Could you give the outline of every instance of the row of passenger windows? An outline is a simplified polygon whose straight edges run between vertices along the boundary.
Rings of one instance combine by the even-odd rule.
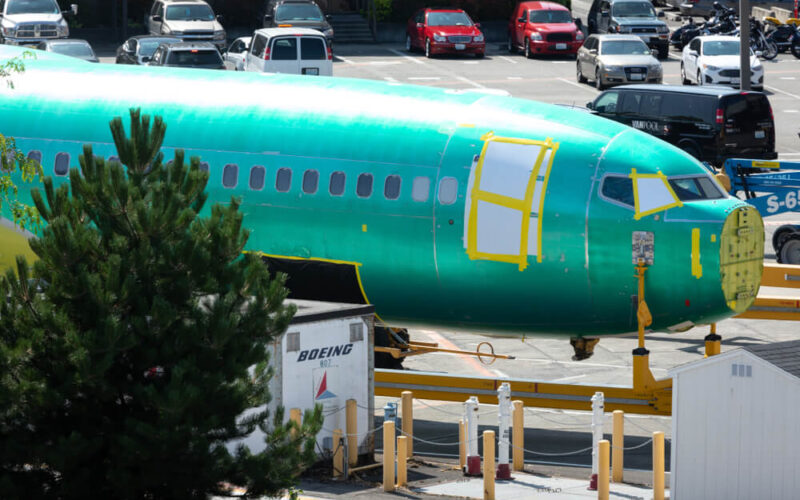
[[[455,203],[458,192],[458,181],[453,177],[444,177],[439,181],[438,200],[443,206]],[[429,198],[431,181],[429,177],[419,176],[413,178],[411,194],[413,200],[417,202],[426,202]],[[384,179],[383,188],[384,197],[389,200],[397,200],[401,195],[402,178],[398,175],[389,175]],[[303,172],[301,186],[304,194],[315,194],[319,191],[320,177],[319,170],[309,169]],[[331,196],[344,196],[347,173],[335,170],[329,177],[327,190]],[[356,195],[361,198],[369,198],[373,193],[374,176],[370,173],[360,173],[356,180]],[[250,168],[248,185],[251,190],[259,191],[264,189],[266,181],[266,168],[260,165],[256,165]],[[289,192],[292,185],[293,169],[285,167],[277,169],[275,177],[275,190],[279,192]],[[236,188],[239,180],[239,166],[235,164],[226,164],[223,169],[222,183],[225,188]],[[55,158],[54,173],[58,176],[68,175],[70,157],[69,153],[58,153]],[[27,158],[41,163],[42,155],[40,151],[30,151]],[[201,161],[199,169],[209,171],[209,164]],[[112,156],[108,161],[118,161],[118,157]]]

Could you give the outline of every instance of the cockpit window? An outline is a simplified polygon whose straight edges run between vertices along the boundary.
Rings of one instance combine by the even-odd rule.
[[[699,176],[695,177],[673,178],[669,179],[670,186],[681,201],[692,201],[724,198],[724,195],[712,179],[706,176]]]
[[[632,179],[627,176],[623,176],[609,175],[604,178],[601,188],[601,193],[603,197],[630,207],[634,208],[634,196]]]

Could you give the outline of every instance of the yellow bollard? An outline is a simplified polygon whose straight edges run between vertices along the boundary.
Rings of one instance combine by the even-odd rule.
[[[407,486],[407,446],[410,441],[406,436],[399,436],[397,439],[397,486],[402,487]]]
[[[333,476],[337,479],[344,479],[344,447],[342,437],[342,429],[336,429],[333,433]]]
[[[608,440],[600,440],[598,446],[598,484],[597,486],[598,500],[608,500],[610,491],[609,478],[609,452],[610,444]]]
[[[302,422],[302,413],[300,409],[296,408],[292,408],[290,411],[290,420],[296,423],[299,429]],[[297,433],[297,429],[292,429],[292,437],[296,437]]]
[[[524,413],[522,401],[517,400],[512,402],[513,407],[512,420],[512,459],[514,471],[524,471]]]
[[[613,415],[612,453],[612,481],[616,483],[623,482],[623,473],[624,469],[623,460],[624,436],[624,412],[620,410],[614,410]]]
[[[495,500],[495,431],[486,430],[483,434],[483,440],[484,464],[483,468],[484,500]]]
[[[395,425],[393,421],[388,420],[383,423],[383,488],[385,492],[389,492],[394,491],[395,487]]]
[[[409,438],[408,445],[408,453],[407,458],[411,458],[413,455],[413,393],[410,391],[403,391],[401,394],[401,405],[402,403],[401,414],[402,420],[401,427],[402,433]]]
[[[664,432],[658,431],[653,433],[653,500],[664,500],[665,487],[664,480],[665,459],[664,452]]]
[[[355,399],[348,399],[346,402],[346,425],[348,454],[348,462],[351,467],[357,465],[358,461],[358,440],[357,417],[357,403]]]
[[[460,470],[464,471],[466,466],[466,425],[463,418],[459,420],[459,464]]]

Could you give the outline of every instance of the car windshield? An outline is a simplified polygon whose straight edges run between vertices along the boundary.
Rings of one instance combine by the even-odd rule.
[[[602,42],[601,50],[601,54],[606,55],[650,55],[651,53],[646,44],[638,40],[617,40],[613,41],[606,41]]]
[[[432,12],[428,14],[428,26],[472,26],[472,22],[468,15],[464,12]]]
[[[151,57],[155,51],[161,43],[167,43],[180,41],[177,39],[145,39],[143,40],[139,40],[139,55],[145,57]]]
[[[739,41],[725,40],[720,41],[706,41],[703,45],[703,54],[709,56],[732,55],[739,55],[740,51],[740,45]]]
[[[656,14],[652,6],[649,2],[621,2],[612,5],[612,13],[614,17],[656,17]]]
[[[276,11],[275,18],[276,21],[323,21],[323,15],[319,7],[313,4],[284,4],[279,6]]]
[[[8,0],[7,4],[6,13],[8,15],[21,14],[32,14],[36,13],[53,14],[58,14],[60,11],[58,6],[54,0]]]
[[[178,5],[168,6],[166,12],[165,19],[175,21],[214,21],[214,16],[213,12],[209,6],[204,4],[193,4],[191,5]]]
[[[572,23],[572,19],[568,11],[558,10],[532,10],[530,13],[530,23]]]
[[[94,52],[88,44],[78,43],[54,43],[50,45],[50,50],[53,52],[74,57],[85,58],[95,58]]]
[[[167,65],[184,66],[208,66],[217,65],[221,66],[223,64],[219,53],[215,50],[182,50],[171,52],[167,59]]]

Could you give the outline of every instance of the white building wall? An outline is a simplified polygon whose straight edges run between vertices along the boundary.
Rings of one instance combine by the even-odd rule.
[[[678,500],[695,499],[796,499],[800,497],[800,380],[745,351],[734,351],[715,360],[708,360],[675,372],[673,400],[673,433],[671,475],[671,497]],[[732,376],[733,364],[751,366],[751,376]]]

